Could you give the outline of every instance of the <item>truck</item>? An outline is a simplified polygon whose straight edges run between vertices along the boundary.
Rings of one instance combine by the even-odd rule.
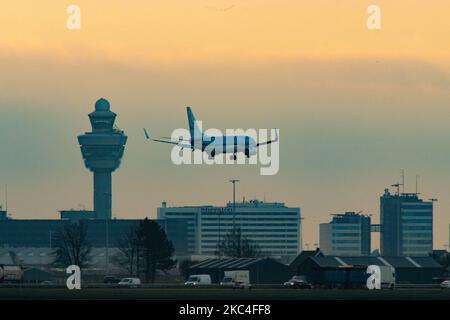
[[[242,288],[242,289],[247,288],[251,289],[249,270],[231,270],[229,271],[224,271],[224,277],[220,284],[220,285],[225,287]]]
[[[0,265],[0,283],[5,283],[20,282],[22,279],[24,270],[21,266],[13,265]]]
[[[384,288],[393,289],[395,288],[396,280],[395,268],[394,268],[390,266],[379,266],[381,274],[381,286],[382,290]]]

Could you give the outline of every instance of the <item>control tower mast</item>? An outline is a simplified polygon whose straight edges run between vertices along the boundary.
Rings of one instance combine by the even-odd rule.
[[[127,137],[124,132],[114,127],[116,114],[110,110],[110,104],[106,99],[102,98],[95,103],[95,111],[89,114],[89,118],[92,126],[92,131],[78,136],[78,141],[81,147],[81,152],[86,168],[93,172],[94,192],[93,196],[94,208],[96,219],[111,219],[112,213],[112,172],[119,167],[123,155]]]

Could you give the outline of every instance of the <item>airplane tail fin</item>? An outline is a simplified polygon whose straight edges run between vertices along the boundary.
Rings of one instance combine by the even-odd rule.
[[[189,126],[189,130],[191,135],[191,139],[194,139],[194,137],[201,137],[203,136],[203,132],[202,131],[198,126],[197,120],[196,119],[191,109],[192,108],[188,106],[187,109],[187,113]]]

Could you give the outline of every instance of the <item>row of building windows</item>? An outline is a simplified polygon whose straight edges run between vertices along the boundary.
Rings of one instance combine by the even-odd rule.
[[[299,216],[299,212],[236,212],[235,216],[236,215],[240,215],[239,216],[245,215],[256,216],[254,215],[261,216],[274,216],[274,218],[275,218],[280,215]],[[205,212],[201,214],[203,215],[207,215],[211,216],[212,215],[219,216],[219,214],[214,212],[208,213],[210,212]],[[232,211],[231,213],[220,213],[220,216],[233,215]]]
[[[427,217],[428,218],[420,219],[401,219],[403,220],[402,223],[426,223],[430,224],[432,223],[432,219]]]
[[[291,226],[292,227],[296,227],[299,225],[295,223],[237,223],[236,226],[271,226],[276,227],[274,226],[279,226],[283,227],[283,226],[287,227]],[[208,226],[212,226],[216,227],[220,225],[221,226],[233,226],[233,223],[219,223],[221,224],[215,223],[204,223],[201,225],[206,227]]]
[[[432,204],[428,203],[421,204],[413,203],[415,204],[411,203],[403,202],[401,205],[403,210],[403,208],[408,209],[423,209],[432,210]]]
[[[345,246],[341,246],[337,247],[333,247],[333,251],[353,251],[358,250],[360,249],[358,245],[358,247],[347,246],[343,247]]]
[[[297,228],[279,228],[277,229],[242,229],[242,233],[245,233],[246,231],[251,232],[296,232],[298,231]],[[203,228],[201,229],[202,233],[207,232],[209,233],[214,232],[222,232],[230,230],[232,230],[230,227],[228,230],[224,229],[211,229]]]
[[[292,238],[297,238],[297,234],[288,234],[290,235],[284,234],[273,234],[271,235],[254,235],[250,238],[256,239],[255,238]],[[216,234],[202,234],[202,238],[216,238],[219,236]]]
[[[417,230],[415,231],[423,230],[427,230],[431,231],[432,230],[432,226],[431,225],[427,226],[409,226],[406,225],[402,226],[402,230]]]
[[[429,240],[403,240],[403,244],[406,245],[423,244],[430,244],[430,245],[432,244],[432,240],[431,239]]]
[[[286,246],[281,245],[275,246],[277,245],[272,246],[269,246],[265,245],[260,247],[261,250],[268,249],[297,249],[297,246],[293,245],[284,245]],[[216,247],[217,246],[209,245],[204,245],[203,247],[202,245],[202,249],[215,249]]]
[[[295,240],[258,240],[258,243],[296,243],[299,241]],[[219,241],[217,240],[204,240],[201,242],[206,243],[216,243]]]
[[[424,217],[432,217],[432,213],[431,211],[421,212],[408,212],[402,211],[401,216],[404,217],[419,217],[423,216]]]
[[[299,221],[299,218],[280,217],[266,218],[243,218],[237,217],[236,216],[235,221],[279,221],[277,222],[284,221]],[[217,218],[202,218],[202,221],[219,221],[219,219]],[[222,219],[222,216],[220,220],[224,220],[233,221],[233,218],[227,219]]]
[[[361,241],[358,239],[356,240],[332,240],[332,243],[335,244],[360,244]]]
[[[261,250],[264,254],[268,256],[285,255],[295,255],[298,253],[297,250],[293,249],[287,249],[283,250],[279,249],[275,251],[267,250]],[[206,250],[201,252],[203,253],[201,254],[208,255],[214,255],[216,251]]]
[[[197,215],[197,213],[193,212],[195,213],[191,213],[181,212],[183,213],[177,212],[166,212],[165,215],[174,216],[179,215],[177,216],[183,217],[188,216],[186,217],[191,217]]]
[[[333,233],[332,236],[335,237],[359,237],[360,235],[360,233],[351,232],[353,233],[346,232],[348,233]]]
[[[432,238],[432,234],[430,233],[403,233],[403,238]]]
[[[332,229],[335,230],[357,230],[361,229],[361,226],[359,225],[340,225],[332,224]]]

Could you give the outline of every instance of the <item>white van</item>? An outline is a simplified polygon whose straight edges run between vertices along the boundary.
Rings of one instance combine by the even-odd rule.
[[[249,272],[249,270],[235,270],[231,271],[225,271],[224,273],[224,277],[221,283],[219,284],[222,286],[226,286],[236,288],[251,288]]]
[[[202,274],[200,275],[191,275],[185,283],[186,286],[194,286],[211,285],[211,279],[210,275],[206,274]]]
[[[119,286],[124,287],[133,288],[137,288],[141,286],[141,282],[139,278],[122,278],[118,284]]]

